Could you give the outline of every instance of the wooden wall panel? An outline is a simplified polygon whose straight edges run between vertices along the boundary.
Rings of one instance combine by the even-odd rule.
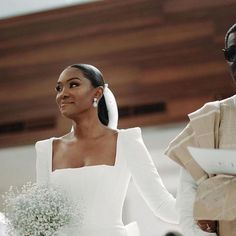
[[[235,5],[235,0],[223,0],[225,1],[219,0],[213,0],[215,1],[209,0],[200,1],[192,0],[166,0],[164,6],[164,11],[167,12],[172,13],[179,12],[183,13],[186,12],[190,12],[199,10],[206,11],[206,10],[211,11],[215,9],[218,9],[225,6],[230,6],[234,7]]]
[[[4,20],[0,21],[0,139],[0,146],[17,145],[34,142],[39,139],[63,134],[70,129],[71,122],[61,117],[56,108],[54,87],[60,72],[68,65],[79,62],[93,64],[103,72],[105,78],[116,95],[121,115],[119,127],[124,127],[142,125],[149,125],[186,120],[188,113],[195,110],[206,102],[226,97],[235,93],[235,86],[230,78],[227,65],[224,61],[221,49],[224,45],[224,36],[229,26],[236,22],[235,18],[236,0],[207,0],[203,1],[189,0],[132,0],[126,1],[106,0],[92,3],[53,10]]]

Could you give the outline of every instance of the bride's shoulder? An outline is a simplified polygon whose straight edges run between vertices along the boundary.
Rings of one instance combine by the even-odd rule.
[[[66,134],[60,137],[51,137],[46,139],[40,140],[35,143],[36,148],[41,146],[45,146],[49,145],[49,147],[52,143],[53,142],[55,143],[69,139],[67,138],[70,137],[71,133],[67,133],[69,134]]]
[[[54,138],[50,138],[46,139],[40,140],[35,143],[35,147],[37,148],[41,146],[49,145],[49,144],[52,140]]]
[[[139,127],[132,127],[134,128],[120,129],[119,132],[120,133],[124,136],[128,138],[138,138],[142,136],[141,132],[141,128]]]

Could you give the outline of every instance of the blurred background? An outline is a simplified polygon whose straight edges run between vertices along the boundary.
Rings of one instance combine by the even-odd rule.
[[[60,0],[46,1],[10,0],[6,1],[0,0],[0,195],[6,191],[10,185],[19,186],[30,180],[35,181],[35,154],[34,145],[37,140],[63,135],[70,130],[71,123],[60,116],[55,103],[55,85],[61,71],[70,64],[79,63],[93,64],[103,72],[106,81],[116,96],[120,115],[119,128],[141,126],[143,133],[143,137],[161,176],[169,191],[175,195],[178,181],[179,167],[162,154],[169,143],[187,124],[187,115],[200,107],[206,102],[231,96],[235,93],[235,86],[231,79],[221,50],[224,46],[224,36],[228,28],[235,22],[236,0],[129,0],[125,1],[111,0],[98,1]],[[154,217],[131,183],[124,208],[124,222],[138,221],[143,236],[160,236],[170,229],[181,230],[176,226],[164,223]],[[0,197],[0,212],[2,207]]]

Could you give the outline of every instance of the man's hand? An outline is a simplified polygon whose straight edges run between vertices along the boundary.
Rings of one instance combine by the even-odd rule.
[[[216,221],[204,220],[199,220],[198,219],[197,224],[201,229],[201,230],[211,233],[217,233],[217,223]]]

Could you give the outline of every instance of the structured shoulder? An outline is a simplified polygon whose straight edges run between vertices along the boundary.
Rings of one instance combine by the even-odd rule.
[[[233,107],[232,106],[236,107],[235,104],[236,99],[236,95],[229,97],[225,99],[221,100],[214,101],[206,103],[199,109],[195,111],[194,112],[189,114],[190,120],[191,118],[195,118],[197,117],[208,113],[219,112],[220,112],[220,106],[224,105]]]
[[[132,138],[139,137],[141,136],[141,128],[139,127],[133,127],[135,128],[121,129],[120,131],[123,135],[124,136],[129,138],[134,137]]]
[[[222,105],[233,106],[235,107],[236,99],[236,95],[235,95],[233,96],[232,96],[220,101],[221,106]]]
[[[50,157],[51,149],[51,144],[52,138],[49,139],[41,140],[37,142],[36,142],[35,146],[36,150],[36,157],[37,155],[36,162],[36,175],[37,183],[42,184],[47,184],[49,180],[49,174],[51,170],[51,167],[50,163],[51,161]]]
[[[214,102],[209,102],[204,104],[201,108],[193,112],[188,115],[190,120],[192,120],[196,118],[201,117],[203,115],[205,116],[207,114],[220,112],[220,101],[212,101]]]
[[[49,146],[52,138],[48,138],[50,139],[41,140],[36,142],[35,144],[35,148],[38,149],[42,147],[44,147]]]

